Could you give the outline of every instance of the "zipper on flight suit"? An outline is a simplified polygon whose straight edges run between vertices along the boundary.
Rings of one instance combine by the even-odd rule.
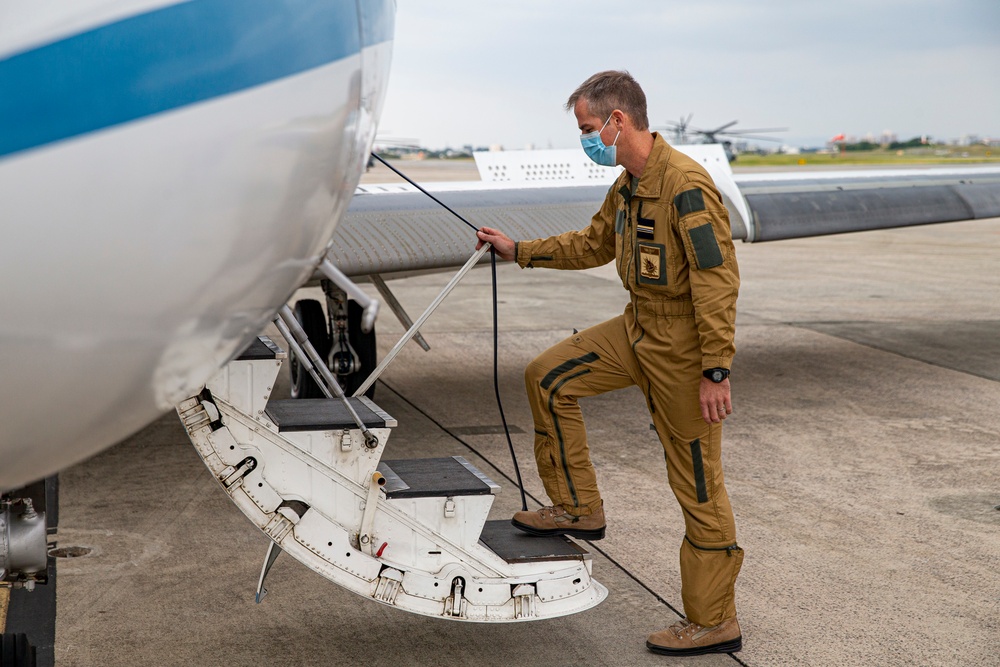
[[[741,547],[736,544],[726,547],[705,547],[697,545],[685,534],[685,539],[693,548],[704,551],[726,551],[727,557],[733,557],[734,552],[742,551]]]
[[[616,259],[616,268],[619,275],[623,279],[623,284],[627,290],[628,285],[627,280],[622,275],[621,268],[624,258],[628,240],[627,233],[623,230],[620,241],[621,241],[621,254]],[[623,192],[624,212],[626,219],[630,219],[630,197],[626,198]]]
[[[627,285],[631,284],[630,280],[631,267],[635,259],[635,241],[632,230],[631,201],[630,201],[627,207],[626,227],[628,242],[628,246],[631,250],[629,260],[626,266],[626,283]]]
[[[630,284],[631,267],[635,259],[635,245],[636,241],[632,227],[631,202],[634,197],[638,187],[638,179],[633,176],[630,185],[630,196],[626,201],[626,233],[623,239],[623,249],[621,261],[624,261],[625,247],[629,248],[630,252],[629,260],[626,265],[626,272],[624,281],[627,288]],[[619,264],[619,275],[621,274]]]

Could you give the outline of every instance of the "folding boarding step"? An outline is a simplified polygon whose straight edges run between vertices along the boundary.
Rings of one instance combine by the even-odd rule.
[[[499,493],[500,487],[460,456],[442,458],[412,459],[381,461],[377,470],[385,476],[386,483],[383,489],[388,499],[445,496],[489,495]]]
[[[356,424],[351,415],[340,399],[316,398],[318,399],[293,399],[269,401],[265,409],[266,414],[279,432],[306,431],[330,431],[356,428]],[[367,398],[362,396],[347,399],[366,427],[371,428],[391,428],[397,425],[396,421]]]
[[[239,361],[264,360],[269,359],[273,360],[283,358],[285,353],[267,337],[258,337],[235,359]]]
[[[456,620],[498,622],[533,620],[575,613],[593,607],[605,598],[608,590],[591,578],[592,561],[587,553],[570,540],[522,536],[505,521],[486,521],[498,486],[462,457],[379,461],[395,420],[365,397],[348,399],[375,440],[367,440],[341,401],[333,399],[268,400],[285,354],[263,336],[177,409],[197,451],[231,499],[276,546],[268,552],[260,583],[278,552],[285,551],[324,577],[361,595],[407,611]]]
[[[383,488],[387,503],[412,518],[414,522],[433,531],[444,539],[464,549],[476,547],[496,494],[500,492],[500,487],[460,455],[454,457],[384,461],[379,464],[378,470],[384,477],[386,482]],[[424,555],[414,552],[411,557],[419,560]],[[399,541],[408,542],[406,537]]]
[[[494,520],[486,522],[480,538],[481,543],[509,563],[520,563],[565,560],[570,559],[588,560],[592,557],[586,550],[570,539],[561,536],[543,537],[529,535],[513,526],[509,520]]]

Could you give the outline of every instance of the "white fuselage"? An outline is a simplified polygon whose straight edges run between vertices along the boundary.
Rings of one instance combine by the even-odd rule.
[[[392,2],[302,0],[280,3],[228,0],[194,0],[180,3],[145,0],[76,0],[72,3],[8,1],[0,7],[0,394],[0,490],[20,486],[85,458],[136,431],[197,389],[256,335],[320,261],[363,170],[384,96],[392,38]]]

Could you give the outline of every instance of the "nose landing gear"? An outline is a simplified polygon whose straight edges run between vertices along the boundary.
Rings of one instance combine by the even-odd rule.
[[[296,318],[331,371],[336,376],[347,395],[352,395],[377,365],[376,337],[374,328],[369,332],[362,331],[362,320],[364,309],[328,280],[323,280],[322,284],[326,297],[326,311],[316,299],[303,299],[296,302],[294,312]],[[324,398],[324,394],[309,374],[305,372],[295,355],[291,354],[290,366],[293,398]],[[374,398],[374,385],[364,393],[369,398]]]

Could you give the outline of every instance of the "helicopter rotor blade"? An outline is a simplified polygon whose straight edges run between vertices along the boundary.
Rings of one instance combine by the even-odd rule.
[[[715,134],[719,133],[728,128],[738,123],[738,120],[734,120],[710,131],[711,133]]]
[[[788,131],[789,128],[755,128],[751,129],[735,129],[725,133],[735,135],[752,133],[753,134],[761,133],[782,132]]]
[[[742,139],[757,140],[779,142],[783,142],[785,139],[755,135],[748,135],[740,133],[724,133],[719,136],[727,136],[736,139]]]

